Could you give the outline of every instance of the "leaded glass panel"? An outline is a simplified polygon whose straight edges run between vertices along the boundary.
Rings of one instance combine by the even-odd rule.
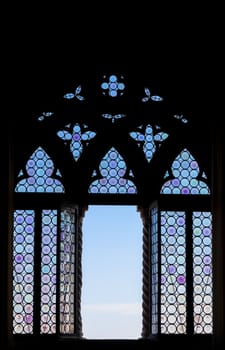
[[[185,212],[181,211],[161,211],[161,333],[172,334],[181,334],[186,333],[186,274],[185,261],[186,243],[185,220]]]
[[[13,334],[27,334],[33,333],[33,313],[34,307],[33,303],[34,295],[34,210],[15,210],[14,215],[14,224],[13,247]]]
[[[212,253],[212,220],[210,212],[198,212],[194,211],[192,215],[193,223],[193,287],[194,309],[194,333],[208,334],[212,333],[212,323],[213,319],[212,306]]]

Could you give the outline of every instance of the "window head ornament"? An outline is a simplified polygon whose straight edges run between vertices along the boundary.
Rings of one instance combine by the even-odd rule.
[[[103,77],[104,81],[102,82],[101,87],[103,91],[102,93],[106,96],[107,95],[111,97],[115,97],[122,96],[124,92],[125,88],[125,85],[123,81],[125,77],[121,76],[119,78],[115,75],[110,75],[108,79],[105,75]]]
[[[147,102],[151,99],[151,100],[155,102],[159,102],[163,101],[163,98],[161,96],[157,95],[151,95],[150,89],[146,87],[144,88],[145,94],[146,95],[142,98],[142,102],[146,103]]]

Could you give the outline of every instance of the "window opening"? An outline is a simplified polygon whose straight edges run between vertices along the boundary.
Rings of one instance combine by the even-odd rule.
[[[142,224],[135,206],[97,206],[91,205],[85,215],[83,226],[83,265],[82,310],[83,329],[84,337],[91,338],[136,338],[140,337],[141,331],[141,297],[142,289],[141,285],[142,281],[141,275],[142,267]]]

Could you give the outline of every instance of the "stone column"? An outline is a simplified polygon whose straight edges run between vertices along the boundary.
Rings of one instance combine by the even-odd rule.
[[[82,206],[78,207],[78,212],[77,239],[77,249],[76,260],[77,258],[76,274],[75,279],[76,277],[76,303],[75,308],[76,312],[75,329],[75,333],[76,337],[82,337],[83,335],[82,327],[81,306],[81,301],[82,279],[82,250],[83,232],[82,228],[83,224],[83,220],[85,213],[87,209],[86,207],[80,207]]]
[[[150,305],[150,281],[151,277],[150,264],[150,225],[149,208],[139,208],[139,210],[143,224],[143,263],[142,274],[143,278],[142,293],[142,337],[147,339],[150,335],[151,314]]]

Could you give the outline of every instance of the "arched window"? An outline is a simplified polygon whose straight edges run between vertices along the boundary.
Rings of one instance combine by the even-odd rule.
[[[147,339],[153,335],[178,335],[212,334],[213,326],[212,303],[212,218],[210,210],[210,187],[208,179],[209,168],[203,160],[202,154],[190,139],[192,126],[187,117],[176,113],[169,100],[160,93],[160,87],[151,86],[151,82],[142,86],[132,85],[124,75],[111,73],[103,75],[88,85],[73,84],[61,92],[61,96],[53,109],[36,115],[33,124],[36,139],[27,147],[31,152],[24,157],[20,148],[16,151],[18,159],[16,170],[14,225],[13,234],[13,332],[15,336],[22,335],[54,335],[58,337],[72,335],[82,339],[81,300],[82,278],[82,225],[84,214],[90,204],[128,204],[136,205],[143,221],[143,268],[142,337]]]

